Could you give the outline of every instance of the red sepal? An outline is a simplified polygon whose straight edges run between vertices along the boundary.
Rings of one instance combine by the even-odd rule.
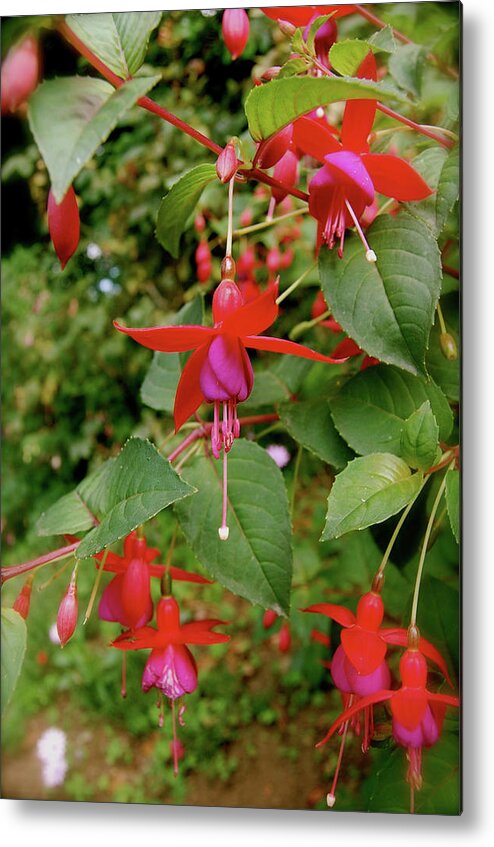
[[[368,150],[367,138],[372,128],[375,116],[377,101],[365,99],[361,100],[349,100],[346,104],[342,123],[341,140],[344,148],[358,153]],[[362,62],[357,72],[356,77],[377,81],[377,70],[374,55],[371,50]]]
[[[192,355],[187,362],[182,372],[176,391],[174,406],[174,413],[175,431],[177,432],[188,419],[199,407],[203,403],[205,399],[200,386],[200,373],[207,356],[209,344],[205,344],[198,348]]]
[[[317,749],[322,746],[327,742],[342,723],[344,723],[360,711],[368,706],[373,705],[391,698],[397,692],[390,690],[383,690],[359,699],[350,707],[342,712],[333,723],[324,738],[315,745]]]
[[[278,293],[278,282],[276,281],[257,298],[243,305],[222,321],[219,331],[225,334],[241,337],[255,335],[261,332],[271,325],[276,320],[278,313],[278,307],[276,300]]]
[[[341,634],[341,641],[345,654],[358,673],[363,674],[369,674],[374,672],[385,658],[387,646],[377,633],[364,629],[359,626],[357,626],[343,630]]]
[[[437,648],[422,636],[419,643],[419,651],[436,664],[443,674],[449,685],[453,688],[453,683],[450,676],[444,659]],[[381,628],[379,631],[382,638],[388,643],[404,647],[408,646],[408,633],[406,629],[400,628]]]
[[[340,605],[328,603],[318,603],[303,609],[300,611],[307,612],[321,613],[334,620],[342,626],[345,627],[350,627],[356,624],[356,619],[354,613],[349,609]]]
[[[117,330],[130,336],[140,344],[151,349],[162,352],[186,352],[202,345],[214,337],[217,332],[213,329],[197,325],[185,326],[164,326],[144,328],[129,328],[121,325],[116,321],[112,322]]]
[[[421,200],[431,195],[433,191],[425,181],[409,163],[398,156],[387,154],[364,153],[361,158],[372,180],[376,191],[388,197],[392,197],[398,201],[414,201]]]
[[[293,141],[296,147],[304,153],[311,156],[324,164],[324,157],[333,152],[337,152],[341,150],[341,145],[326,126],[320,122],[308,116],[304,116],[297,119],[293,124]]]
[[[340,364],[347,360],[326,356],[300,344],[288,340],[267,336],[246,336],[241,339],[245,346],[254,349],[275,352],[302,357],[316,361],[327,362],[334,364]]]

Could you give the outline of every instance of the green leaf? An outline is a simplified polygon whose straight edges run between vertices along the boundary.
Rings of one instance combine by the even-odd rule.
[[[336,477],[328,498],[328,508],[325,527],[321,537],[322,541],[336,538],[350,531],[360,530],[385,520],[400,511],[413,500],[420,489],[422,482],[422,475],[419,471],[412,475],[408,466],[403,460],[389,453],[374,453],[367,456],[355,459]]]
[[[180,237],[185,228],[187,221],[192,214],[205,186],[217,177],[215,165],[211,164],[202,164],[195,167],[178,179],[161,203],[158,212],[156,234],[159,242],[174,258],[178,258]]]
[[[27,630],[25,621],[18,612],[11,608],[3,607],[1,611],[1,705],[2,715],[11,698],[18,680],[25,654],[27,638]]]
[[[258,141],[268,137],[298,117],[318,107],[334,102],[357,99],[377,99],[381,101],[396,99],[396,94],[381,83],[350,78],[327,77],[315,78],[290,77],[285,79],[276,79],[264,85],[253,88],[246,100],[245,109],[250,132],[254,140]]]
[[[411,164],[414,168],[423,178],[430,187],[436,192],[441,173],[442,168],[448,156],[447,152],[443,147],[435,146],[422,151],[413,159]],[[432,231],[437,235],[436,197],[435,193],[419,202],[412,202],[404,203],[403,207],[415,217],[420,219],[429,226]]]
[[[155,410],[171,413],[173,410],[177,386],[182,371],[180,354],[176,353],[170,353],[154,352],[152,361],[141,388],[141,399],[143,403]],[[176,314],[167,320],[167,325],[195,325],[204,323],[204,302],[202,296],[197,296],[190,303],[186,303]]]
[[[433,643],[443,656],[454,679],[458,670],[460,638],[459,631],[460,597],[458,589],[446,583],[442,579],[426,575],[423,579],[420,591],[420,599],[418,609],[418,625],[423,636]],[[410,599],[410,608],[412,601],[412,593]]]
[[[92,528],[95,524],[95,519],[102,511],[104,507],[104,500],[102,494],[105,490],[107,479],[115,459],[110,459],[82,481],[76,489],[59,499],[45,512],[41,515],[36,524],[36,532],[41,535],[53,535],[78,533]]]
[[[130,438],[114,461],[106,480],[102,511],[99,525],[86,535],[77,549],[77,558],[86,558],[94,555],[121,538],[174,502],[193,493],[194,489],[180,478],[168,462],[162,458],[156,449],[150,442],[137,438]]]
[[[247,400],[242,403],[242,410],[247,411],[273,405],[288,399],[289,393],[287,386],[279,379],[275,373],[271,371],[255,371],[254,386],[251,394]]]
[[[452,530],[455,538],[458,543],[460,542],[460,475],[458,470],[451,468],[447,471],[446,480],[446,501],[449,518]]]
[[[118,90],[104,80],[85,77],[59,78],[42,83],[30,97],[28,111],[30,127],[50,175],[51,186],[56,202],[60,203],[75,178],[116,126],[120,118],[145,94],[160,80],[159,76],[139,78],[124,83]]]
[[[335,250],[321,249],[319,259],[321,284],[326,300],[336,319],[351,338],[370,355],[415,374],[426,374],[425,357],[441,286],[441,259],[436,240],[427,225],[408,214],[402,213],[396,217],[380,216],[367,231],[369,243],[377,255],[377,263],[367,263],[360,239],[353,234],[347,238],[343,259],[339,259]]]
[[[421,94],[422,80],[427,50],[423,47],[416,44],[406,44],[399,46],[391,57],[389,63],[389,70],[394,79],[399,86],[418,98]]]
[[[390,53],[394,53],[397,46],[391,25],[387,25],[381,29],[377,30],[368,40],[368,43],[374,48],[379,48],[380,51]]]
[[[136,73],[144,61],[151,32],[159,25],[162,11],[149,12],[74,14],[66,16],[66,23],[84,44],[115,73],[124,79]]]
[[[324,398],[311,400],[296,403],[291,401],[283,404],[279,408],[280,417],[292,437],[298,442],[325,462],[331,465],[338,470],[342,469],[351,458],[353,454],[347,446],[336,430],[330,412],[329,402]]]
[[[278,79],[290,77],[296,75],[300,73],[306,72],[308,65],[307,61],[299,56],[298,58],[290,59],[282,66],[277,77]]]
[[[227,542],[219,540],[218,529],[221,523],[222,503],[222,462],[201,456],[184,469],[184,478],[199,491],[188,503],[178,503],[175,508],[182,529],[194,553],[215,579],[231,591],[264,608],[273,608],[278,614],[287,615],[289,610],[292,569],[291,528],[286,491],[282,474],[268,454],[255,443],[239,438],[228,455],[228,510],[227,521],[230,531]]]
[[[367,40],[355,39],[348,39],[334,43],[329,52],[329,57],[332,68],[342,75],[351,77],[355,75],[364,59],[371,50],[373,53],[382,52],[393,52],[395,48],[394,41],[391,30],[379,39],[376,38]],[[392,41],[389,40],[390,33]]]
[[[439,436],[439,428],[431,408],[431,402],[427,401],[405,421],[401,438],[401,454],[410,467],[418,469],[425,470],[433,465],[437,456]]]
[[[431,331],[429,348],[426,360],[428,371],[435,382],[441,389],[447,398],[454,403],[458,403],[460,398],[460,372],[459,359],[453,360],[448,360],[442,351],[440,341],[441,330],[438,320]],[[458,351],[460,348],[458,326],[458,298],[455,292],[441,299],[441,306],[446,323],[448,333],[454,338]]]
[[[442,392],[431,380],[411,375],[392,366],[378,365],[366,369],[347,381],[331,402],[331,410],[337,430],[352,448],[361,455],[380,451],[392,453],[406,458],[403,451],[402,436],[407,420],[428,401],[438,425],[440,440],[446,440],[451,433],[453,422],[451,410]]]
[[[460,801],[459,744],[457,735],[453,733],[444,733],[436,745],[429,749],[424,749],[422,769],[424,782],[423,787],[419,792],[415,792],[415,813],[434,815],[459,815],[461,811]],[[406,780],[407,762],[405,749],[397,747],[393,750],[372,750],[373,762],[372,776],[364,784],[365,810],[369,812],[408,813],[410,809],[410,788]],[[451,713],[457,710],[447,709]]]
[[[447,217],[459,196],[459,182],[460,178],[459,155],[459,149],[457,145],[449,153],[443,165],[438,183],[436,197],[436,223],[437,233],[441,232],[446,222]]]
[[[305,40],[307,47],[311,53],[314,53],[314,45],[315,37],[319,29],[329,20],[334,16],[334,11],[333,13],[321,15],[314,19],[311,23],[308,30],[307,36]]]

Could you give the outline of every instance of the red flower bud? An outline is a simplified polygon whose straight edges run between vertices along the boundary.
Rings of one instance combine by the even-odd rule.
[[[266,264],[269,271],[273,273],[277,271],[280,267],[282,258],[279,250],[276,246],[268,251],[266,259]]]
[[[206,222],[204,217],[200,212],[196,217],[194,221],[194,227],[196,231],[196,232],[200,233],[204,232],[206,224]]]
[[[20,591],[13,605],[13,609],[16,611],[26,620],[29,612],[33,578],[31,574],[25,582]]]
[[[294,251],[291,249],[287,249],[281,256],[280,266],[282,269],[286,269],[290,267],[294,259]]]
[[[267,82],[277,77],[281,69],[281,66],[273,66],[264,71],[261,76],[261,80]]]
[[[248,16],[244,9],[226,9],[223,14],[222,21],[222,31],[225,44],[233,59],[238,58],[242,53],[247,43],[249,36],[250,25]]]
[[[242,211],[240,215],[240,223],[242,227],[246,227],[251,225],[253,218],[253,211],[248,207]]]
[[[207,262],[211,260],[211,252],[208,244],[206,240],[201,240],[198,245],[195,252],[195,260],[198,265],[202,262]]]
[[[218,177],[222,183],[227,183],[234,177],[239,164],[235,150],[235,145],[231,142],[229,142],[222,151],[218,157],[216,164],[216,170]]]
[[[260,168],[267,169],[275,165],[287,151],[291,142],[293,134],[293,124],[288,125],[261,142],[258,147],[254,159],[254,165]]]
[[[204,283],[208,282],[211,276],[212,272],[212,263],[209,261],[203,261],[198,264],[197,269],[197,278],[200,283]]]
[[[277,614],[273,610],[269,609],[265,611],[263,618],[263,625],[264,629],[268,629],[272,627],[277,618]]]
[[[279,633],[278,640],[278,647],[281,653],[285,653],[289,651],[291,646],[291,637],[289,625],[285,622],[282,626]]]
[[[78,246],[80,234],[80,221],[76,195],[71,185],[60,204],[57,204],[51,189],[48,198],[48,225],[51,239],[63,270]]]
[[[291,38],[294,34],[296,30],[296,26],[288,21],[280,19],[277,20],[278,24],[281,31],[286,35]]]
[[[77,564],[73,571],[69,585],[58,609],[56,625],[59,638],[62,648],[70,640],[75,630],[77,622],[78,612],[77,589],[76,584]]]
[[[40,72],[38,42],[32,36],[28,36],[19,44],[9,50],[1,68],[1,115],[12,113],[27,99],[37,86]]]

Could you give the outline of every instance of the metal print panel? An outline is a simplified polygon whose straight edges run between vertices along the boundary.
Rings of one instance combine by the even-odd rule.
[[[2,795],[11,798],[316,810],[327,815],[351,811],[427,815],[460,815],[459,678],[460,665],[459,296],[459,49],[461,10],[459,3],[411,2],[26,16],[2,19],[4,463],[2,602]]]

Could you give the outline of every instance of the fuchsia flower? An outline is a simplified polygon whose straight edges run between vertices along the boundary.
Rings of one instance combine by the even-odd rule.
[[[326,735],[316,746],[320,747],[326,743],[340,726],[345,725],[363,708],[371,708],[378,703],[389,699],[392,713],[392,733],[396,742],[407,749],[408,767],[407,778],[412,790],[412,805],[411,809],[413,813],[413,791],[422,788],[422,748],[434,745],[439,739],[446,706],[459,707],[459,699],[455,696],[431,692],[426,688],[427,678],[427,666],[423,651],[416,647],[409,647],[400,660],[401,687],[395,691],[383,687],[349,706],[334,721]]]
[[[371,698],[378,692],[389,688],[391,677],[385,658],[388,644],[404,646],[408,643],[408,631],[402,628],[387,628],[381,626],[384,615],[384,606],[381,596],[374,590],[360,597],[355,616],[347,607],[328,603],[315,604],[303,610],[307,612],[322,613],[342,626],[341,641],[334,654],[330,667],[334,683],[341,693],[345,712],[349,720],[349,724],[345,722],[340,755],[331,791],[328,797],[328,803],[331,807],[335,801],[335,791],[347,729],[350,724],[356,734],[360,735],[363,725],[362,751],[367,752],[374,732],[373,703]],[[451,686],[451,682],[445,662],[438,650],[424,638],[418,638],[417,647],[438,666]],[[321,744],[330,738],[331,730]]]
[[[245,48],[249,37],[250,27],[249,19],[245,10],[241,8],[235,8],[231,9],[225,9],[222,19],[222,31],[225,44],[233,59],[237,59],[242,53]]]
[[[278,283],[271,284],[258,298],[245,303],[239,288],[232,279],[223,279],[214,292],[212,308],[214,324],[212,328],[201,326],[166,326],[146,328],[126,328],[114,321],[115,327],[148,348],[164,352],[180,352],[194,350],[183,371],[177,389],[174,408],[175,430],[179,430],[182,425],[198,408],[203,402],[214,404],[214,421],[211,433],[211,447],[216,459],[224,449],[223,500],[223,515],[219,535],[222,540],[227,540],[229,532],[226,522],[226,455],[241,432],[237,412],[237,404],[247,399],[252,391],[254,376],[246,348],[284,353],[323,362],[338,363],[342,361],[322,354],[292,341],[258,334],[274,322],[278,313]]]
[[[80,233],[80,221],[77,200],[73,187],[70,186],[61,202],[57,204],[51,189],[48,196],[47,212],[49,233],[63,271],[69,260],[76,250],[79,243]]]
[[[338,5],[321,5],[291,6],[261,7],[261,11],[267,16],[273,20],[284,20],[298,27],[307,25],[313,18],[330,14],[335,18],[342,17],[350,14],[355,11],[355,6],[350,4],[342,4]]]
[[[165,564],[150,564],[160,553],[159,549],[148,547],[145,537],[138,537],[137,532],[133,531],[124,540],[124,556],[109,552],[101,552],[94,558],[100,561],[104,559],[103,570],[116,574],[103,591],[100,601],[98,612],[100,619],[118,623],[132,630],[141,627],[153,617],[153,605],[151,597],[151,577],[161,578],[165,571]],[[168,567],[170,575],[173,579],[204,584],[210,584],[209,580],[199,575],[173,566]]]
[[[368,261],[376,261],[375,253],[371,250],[360,225],[360,221],[366,209],[374,204],[376,192],[400,201],[410,201],[421,200],[430,195],[433,191],[408,162],[395,155],[370,153],[368,139],[375,118],[376,100],[356,100],[346,102],[341,132],[341,141],[337,140],[328,125],[309,116],[301,117],[294,122],[293,141],[298,149],[319,161],[323,166],[312,179],[309,185],[309,211],[318,222],[318,245],[325,242],[331,249],[339,239],[338,254],[342,255],[346,228],[355,226],[365,248]],[[377,75],[374,55],[371,51],[363,61],[357,73],[360,78],[376,80]]]
[[[203,620],[180,624],[180,610],[177,602],[171,595],[165,595],[158,602],[156,614],[157,628],[145,626],[123,633],[112,642],[112,646],[125,651],[143,649],[151,649],[150,655],[146,663],[142,679],[142,688],[145,693],[154,687],[172,702],[197,688],[198,678],[196,661],[186,645],[191,644],[206,644],[210,645],[229,641],[230,635],[213,632],[213,627],[227,623],[216,619]],[[173,749],[175,770],[177,774],[179,747],[175,744]],[[175,710],[173,708],[173,738],[176,742]]]

